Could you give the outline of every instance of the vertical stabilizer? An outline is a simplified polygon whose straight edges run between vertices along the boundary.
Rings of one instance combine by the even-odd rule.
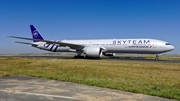
[[[34,39],[45,40],[43,38],[33,25],[30,25],[30,27],[33,39]],[[35,40],[34,40],[34,42],[38,42]]]

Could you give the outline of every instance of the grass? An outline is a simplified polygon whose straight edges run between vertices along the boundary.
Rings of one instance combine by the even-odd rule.
[[[110,88],[138,93],[141,93],[150,95],[163,97],[172,99],[176,99],[180,100],[180,64],[160,63],[133,62],[117,61],[94,60],[74,59],[49,59],[41,58],[43,59],[29,58],[0,58],[0,76],[17,75],[25,75],[29,76],[59,80],[84,84],[95,86]]]

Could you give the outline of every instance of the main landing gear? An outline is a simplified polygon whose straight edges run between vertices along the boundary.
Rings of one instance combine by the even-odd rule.
[[[77,50],[77,55],[73,56],[75,57],[73,58],[80,59],[84,58],[84,56],[81,56],[82,52],[82,51]]]
[[[159,54],[156,54],[155,62],[156,61],[160,60],[159,59]]]

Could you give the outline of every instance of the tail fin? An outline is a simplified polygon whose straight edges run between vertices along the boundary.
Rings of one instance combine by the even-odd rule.
[[[34,39],[45,40],[43,38],[33,25],[30,25],[30,27],[33,39]],[[35,40],[34,40],[34,42],[38,42]]]

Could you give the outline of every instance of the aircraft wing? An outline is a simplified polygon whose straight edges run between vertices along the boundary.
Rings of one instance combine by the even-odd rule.
[[[29,40],[33,40],[41,42],[46,42],[48,44],[59,44],[61,46],[67,46],[73,49],[77,49],[81,50],[86,46],[82,45],[70,43],[67,43],[59,41],[59,42],[47,40],[43,40],[39,39],[28,38],[16,36],[7,36],[7,37],[20,39]],[[23,43],[21,42],[15,42],[18,43]],[[24,42],[24,44],[25,44],[25,43]]]

